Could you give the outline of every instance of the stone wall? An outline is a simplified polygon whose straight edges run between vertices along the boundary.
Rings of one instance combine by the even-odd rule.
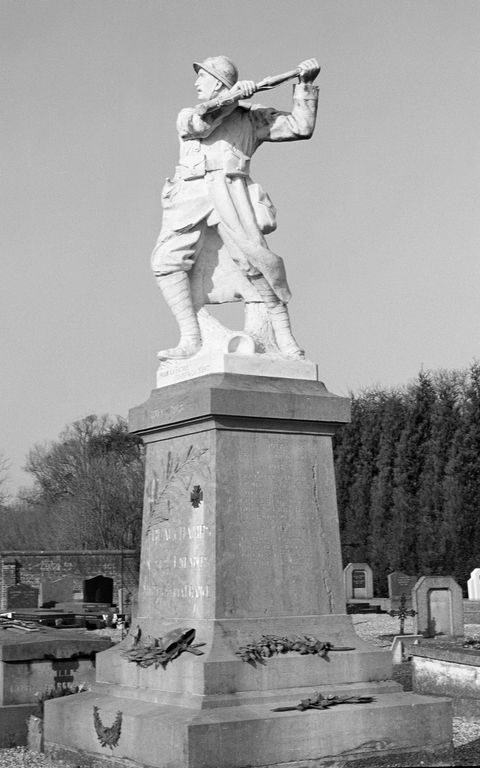
[[[122,550],[32,551],[0,551],[0,611],[6,610],[6,591],[9,586],[20,583],[28,584],[38,588],[41,581],[54,581],[68,575],[73,576],[74,596],[81,600],[83,596],[83,581],[98,575],[102,575],[113,579],[113,588],[114,602],[116,602],[118,589],[123,585],[135,600],[137,594],[139,554],[136,550]]]

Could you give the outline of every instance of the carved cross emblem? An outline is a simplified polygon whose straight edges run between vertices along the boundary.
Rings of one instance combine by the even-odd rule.
[[[190,497],[191,504],[193,508],[197,509],[203,501],[203,491],[200,485],[194,485]]]

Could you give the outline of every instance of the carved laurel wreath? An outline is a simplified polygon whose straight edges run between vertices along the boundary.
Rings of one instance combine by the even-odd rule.
[[[281,712],[297,710],[301,711],[312,710],[323,710],[341,704],[360,704],[374,702],[375,698],[371,696],[351,696],[349,697],[332,695],[324,696],[319,692],[315,692],[313,696],[309,698],[301,700],[298,705],[290,706],[276,707],[271,711]]]
[[[206,644],[200,643],[192,644],[196,633],[194,628],[178,628],[173,630],[163,637],[157,638],[153,638],[149,641],[144,643],[140,640],[141,632],[137,634],[133,647],[123,652],[123,655],[128,661],[137,663],[139,667],[146,668],[153,665],[156,669],[161,666],[165,669],[168,663],[179,657],[182,653],[186,652],[196,655],[203,655],[203,651],[198,649]]]
[[[121,711],[117,712],[115,719],[112,725],[108,727],[103,725],[100,716],[99,708],[96,706],[93,707],[93,717],[95,730],[99,741],[102,747],[108,747],[113,750],[117,745],[119,741],[121,733],[122,720],[123,716]]]
[[[253,642],[239,648],[236,653],[244,661],[255,667],[257,663],[265,665],[268,658],[275,655],[288,653],[290,651],[294,651],[304,655],[310,654],[325,658],[327,657],[330,651],[339,651],[354,650],[354,648],[348,647],[335,647],[329,642],[323,642],[312,636],[306,635],[292,639],[271,635],[262,635],[261,639],[257,642]]]

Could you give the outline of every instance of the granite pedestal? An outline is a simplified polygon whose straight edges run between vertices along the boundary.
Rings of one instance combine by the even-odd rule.
[[[444,748],[452,739],[448,701],[402,693],[399,685],[391,681],[391,654],[358,639],[345,607],[331,439],[336,429],[349,420],[349,400],[331,395],[319,381],[227,374],[208,375],[155,390],[146,404],[130,411],[130,429],[146,443],[146,479],[138,611],[131,628],[141,627],[142,639],[162,637],[173,628],[195,628],[197,641],[205,644],[203,657],[185,653],[165,668],[140,667],[123,656],[132,643],[132,637],[97,657],[97,674],[93,692],[46,703],[45,743],[48,753],[85,765],[134,765],[161,768],[245,768],[249,766],[319,766],[372,753]],[[307,634],[350,650],[331,652],[327,659],[290,652],[267,660],[255,668],[241,660],[236,652],[246,643],[260,640],[263,633],[291,637]],[[274,706],[296,704],[317,690],[325,694],[374,696],[371,704],[343,705],[321,712],[273,712]],[[116,727],[115,743],[102,747],[97,718],[104,729]]]

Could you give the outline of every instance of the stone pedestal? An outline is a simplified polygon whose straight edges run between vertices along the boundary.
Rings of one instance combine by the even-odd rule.
[[[208,375],[155,390],[146,404],[130,411],[130,428],[146,442],[146,482],[138,612],[132,626],[141,628],[142,637],[161,637],[174,628],[195,628],[197,641],[205,644],[203,657],[185,653],[164,668],[142,668],[123,657],[133,638],[98,656],[96,683],[91,693],[47,703],[45,733],[47,752],[75,760],[82,754],[82,765],[127,764],[160,768],[229,768],[333,765],[331,756],[342,755],[342,761],[362,753],[445,747],[452,735],[448,701],[401,693],[401,687],[391,681],[391,653],[364,643],[355,635],[351,619],[346,613],[336,503],[331,438],[337,428],[349,420],[349,400],[331,395],[319,381],[227,374]],[[332,651],[327,659],[290,652],[270,659],[257,669],[242,661],[236,652],[246,643],[259,640],[264,633],[290,637],[307,634],[350,650]],[[375,696],[375,702],[357,706],[341,705],[323,712],[273,712],[275,706],[297,703],[317,690],[327,694]],[[103,729],[117,727],[116,743],[102,746],[98,717]]]

